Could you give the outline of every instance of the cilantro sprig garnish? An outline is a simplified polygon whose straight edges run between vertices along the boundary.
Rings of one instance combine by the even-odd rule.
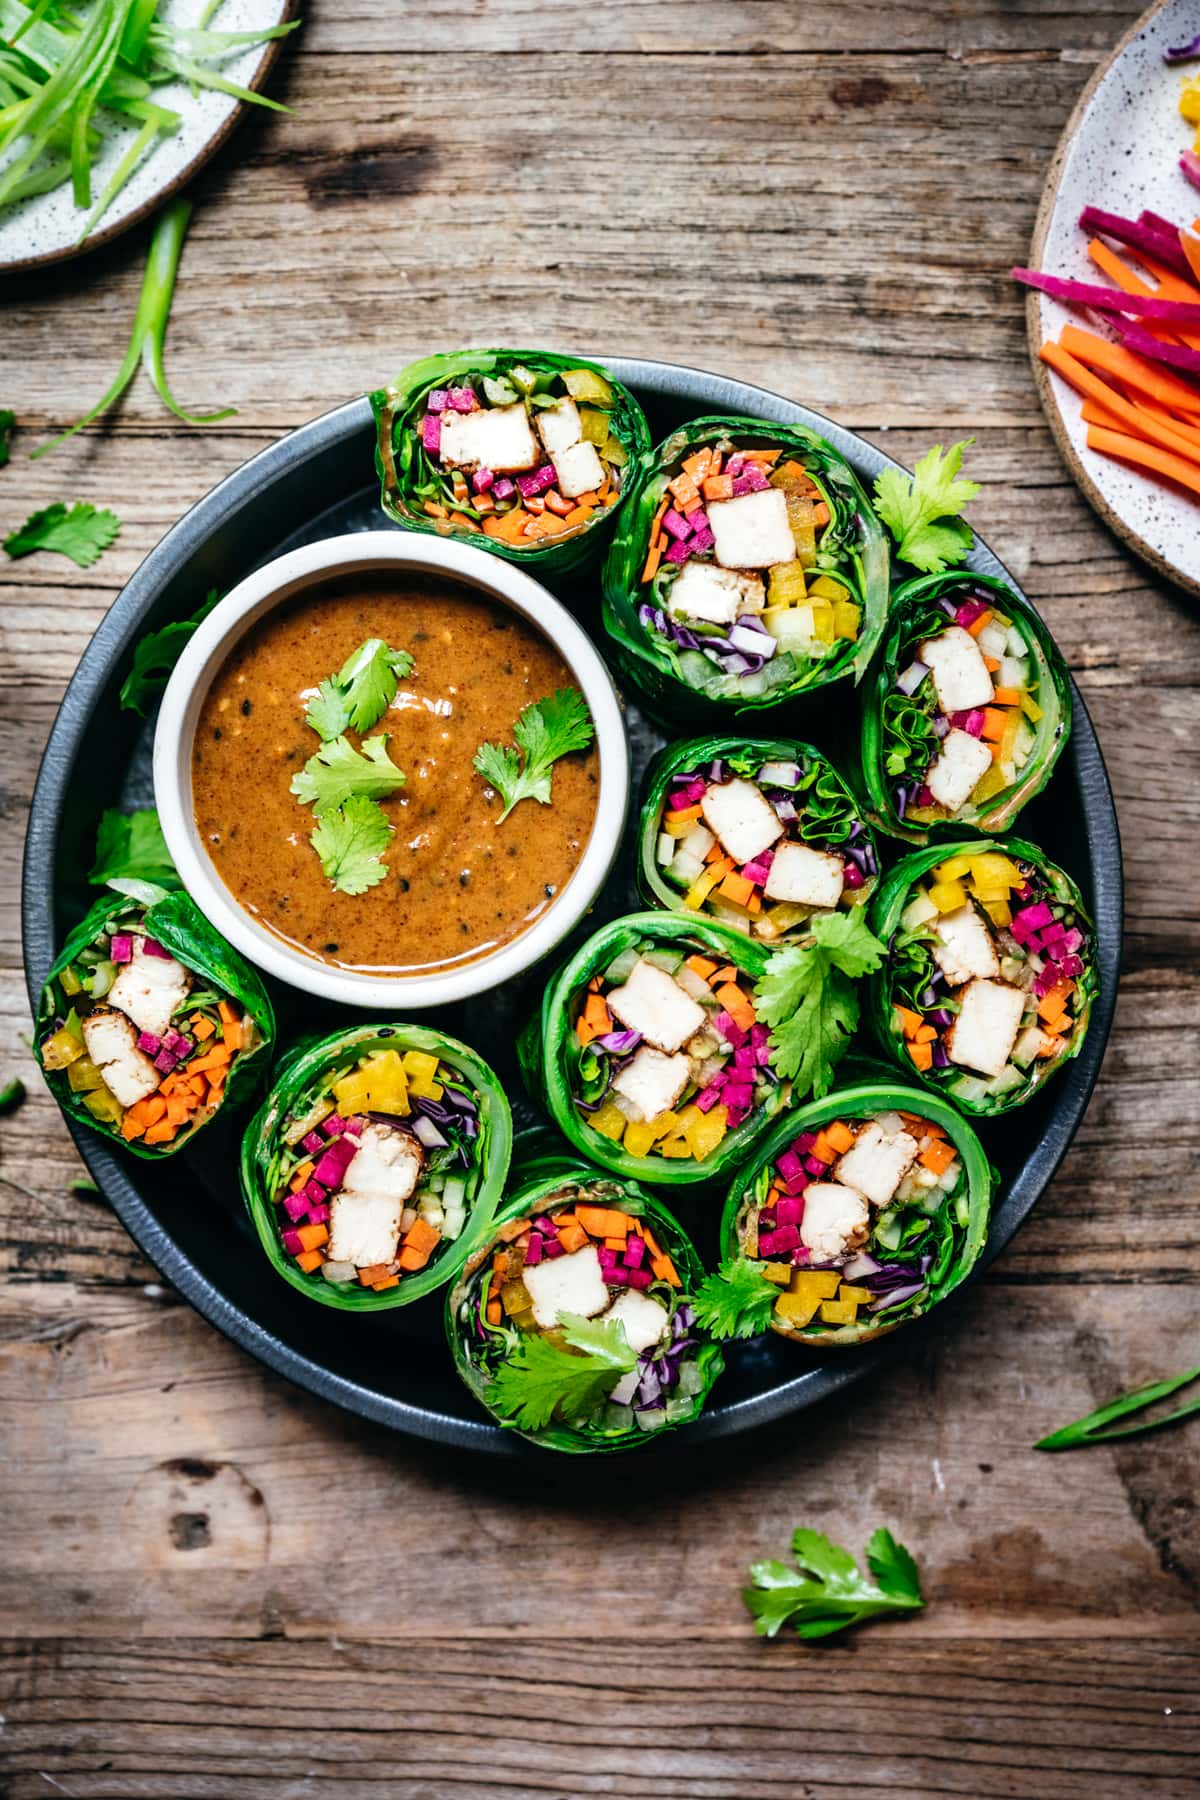
[[[815,917],[806,941],[773,953],[756,988],[756,1009],[760,1019],[773,1028],[771,1040],[774,1066],[780,1075],[793,1079],[797,1096],[810,1092],[818,1099],[829,1091],[835,1068],[859,1022],[859,1002],[853,983],[878,967],[887,947],[870,931],[862,908]]]
[[[321,861],[323,871],[337,890],[352,895],[361,894],[385,879],[389,870],[380,857],[394,833],[392,825],[376,802],[356,793],[335,809],[318,815],[318,822],[311,835],[311,843]]]
[[[974,541],[972,530],[958,514],[980,491],[979,484],[959,477],[964,452],[974,440],[967,438],[945,452],[939,443],[916,463],[912,479],[900,470],[885,468],[875,479],[875,510],[896,541],[899,558],[926,573],[939,573],[970,551]]]
[[[319,818],[324,814],[341,807],[355,795],[374,800],[392,793],[407,782],[405,774],[391,762],[386,749],[387,733],[362,740],[361,749],[357,749],[343,736],[323,744],[291,782],[290,791],[302,802],[313,806]]]
[[[97,509],[91,502],[76,502],[68,509],[66,502],[58,501],[32,514],[23,525],[5,537],[3,547],[9,556],[16,558],[41,550],[66,556],[83,569],[92,566],[120,532],[121,522],[116,514],[108,509]]]
[[[621,1376],[634,1370],[638,1363],[619,1321],[590,1321],[578,1315],[561,1314],[558,1331],[572,1349],[564,1349],[548,1337],[530,1332],[494,1372],[488,1396],[489,1403],[506,1424],[527,1432],[543,1429],[556,1415],[567,1421],[586,1418],[606,1399]]]
[[[693,1296],[693,1309],[697,1322],[715,1338],[723,1340],[759,1336],[768,1329],[773,1308],[779,1289],[765,1278],[759,1269],[745,1258],[736,1256],[723,1260],[718,1271],[705,1276]]]
[[[594,736],[594,725],[582,695],[574,688],[565,688],[524,708],[515,722],[513,733],[517,748],[486,743],[479,748],[473,760],[475,768],[505,803],[496,823],[502,823],[517,804],[528,798],[549,805],[552,791],[552,764],[564,756],[587,748]]]
[[[880,1617],[911,1613],[924,1607],[918,1570],[912,1555],[884,1528],[876,1529],[865,1550],[873,1581],[864,1577],[850,1552],[815,1530],[798,1528],[791,1539],[795,1567],[776,1560],[756,1563],[750,1569],[751,1586],[743,1589],[743,1600],[754,1617],[757,1634],[774,1638],[784,1625],[791,1624],[800,1638],[813,1640]]]
[[[307,723],[325,742],[337,739],[351,728],[360,733],[371,730],[388,710],[397,692],[399,679],[411,674],[414,664],[410,652],[390,648],[381,638],[370,638],[353,653],[338,672],[322,681],[306,712]]]

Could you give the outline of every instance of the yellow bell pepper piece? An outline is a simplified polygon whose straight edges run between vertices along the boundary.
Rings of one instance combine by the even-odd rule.
[[[938,881],[949,882],[958,880],[970,872],[972,865],[972,857],[961,855],[947,860],[934,869],[934,879]]]
[[[793,1270],[791,1265],[787,1263],[767,1263],[762,1265],[760,1271],[764,1278],[778,1286],[787,1287],[790,1281]]]
[[[340,1113],[346,1117],[368,1110],[369,1106],[369,1081],[362,1071],[356,1070],[332,1085],[332,1091]]]
[[[949,913],[957,910],[967,902],[966,891],[959,881],[952,882],[934,882],[928,890],[928,897],[940,913]]]
[[[657,1148],[663,1157],[676,1160],[692,1158],[693,1152],[687,1137],[671,1136],[663,1139],[659,1142]]]
[[[615,1104],[607,1103],[589,1117],[588,1122],[593,1130],[614,1141],[620,1142],[629,1123],[624,1114]]]
[[[698,811],[688,808],[677,814],[665,813],[662,823],[662,830],[675,839],[682,839],[695,829],[696,825],[703,823]]]
[[[982,896],[986,894],[1006,894],[1010,889],[1023,885],[1023,879],[1018,867],[1006,856],[997,852],[986,852],[969,857],[970,876],[977,893]]]
[[[810,597],[835,602],[848,600],[849,596],[848,591],[843,584],[827,575],[821,575],[811,583],[809,589]]]
[[[728,1128],[728,1113],[724,1106],[718,1105],[706,1114],[700,1113],[697,1109],[691,1108],[696,1114],[694,1121],[688,1126],[687,1137],[693,1155],[697,1161],[702,1161],[714,1152],[723,1140]]]
[[[818,642],[828,645],[834,641],[834,608],[828,604],[818,604],[813,606],[814,634]]]
[[[609,414],[594,407],[580,406],[579,411],[582,440],[599,447],[605,443],[610,433]]]
[[[1184,87],[1179,104],[1180,115],[1189,123],[1200,126],[1200,84],[1193,79]]]
[[[852,601],[835,601],[833,609],[835,636],[853,641],[857,638],[861,621],[862,609]]]
[[[998,762],[993,762],[992,766],[983,775],[970,796],[974,802],[981,804],[1004,791],[1008,785]]]
[[[806,1325],[812,1320],[818,1303],[788,1292],[779,1295],[775,1302],[774,1309],[775,1315],[792,1328],[798,1329]]]
[[[815,563],[816,547],[815,506],[812,500],[792,491],[785,491],[788,520],[799,561],[804,566],[812,567]]]
[[[819,1301],[832,1298],[836,1294],[841,1279],[837,1271],[813,1271],[795,1270],[791,1279],[791,1292],[802,1299],[811,1301],[814,1308]]]
[[[1042,710],[1036,701],[1030,693],[1026,693],[1022,699],[1020,709],[1031,722],[1036,723],[1042,716]]]
[[[837,1295],[837,1299],[840,1303],[857,1305],[863,1305],[868,1303],[875,1297],[870,1289],[863,1287],[851,1285],[843,1282]]]
[[[57,1070],[68,1067],[84,1054],[83,1042],[64,1026],[51,1035],[41,1046],[41,1060],[46,1070]]]
[[[771,608],[784,607],[804,602],[807,592],[804,571],[799,561],[771,566],[768,577],[768,603]]]
[[[98,1090],[104,1086],[103,1078],[99,1070],[89,1057],[83,1055],[69,1064],[68,1071],[68,1082],[71,1090],[78,1093]]]
[[[409,1090],[413,1095],[434,1100],[440,1099],[443,1092],[443,1085],[435,1079],[439,1068],[439,1058],[431,1054],[410,1050],[404,1054],[403,1067]]]
[[[823,1323],[834,1325],[842,1325],[855,1323],[857,1314],[857,1305],[845,1304],[833,1300],[822,1302],[820,1306],[820,1316]]]
[[[633,1156],[648,1156],[655,1143],[654,1121],[629,1121],[625,1128],[624,1147]]]
[[[985,908],[993,924],[999,928],[1009,926],[1012,920],[1012,910],[1007,901],[999,901],[988,904]]]
[[[705,870],[697,879],[693,885],[684,896],[684,906],[690,910],[699,910],[721,877],[709,870]]]

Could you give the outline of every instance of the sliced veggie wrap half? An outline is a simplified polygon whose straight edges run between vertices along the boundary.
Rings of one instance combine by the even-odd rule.
[[[1094,927],[1073,880],[1031,843],[1012,837],[929,846],[906,856],[885,876],[872,903],[870,924],[889,949],[870,986],[869,1013],[880,1044],[898,1065],[972,1115],[1000,1114],[1025,1103],[1082,1047],[1099,984]]]
[[[812,746],[793,740],[712,736],[668,745],[648,770],[639,831],[638,884],[645,900],[678,912],[712,917],[773,949],[804,935],[814,914],[860,905],[870,897],[878,878],[879,862],[873,835],[851,793],[831,763]]]
[[[986,1242],[995,1176],[974,1129],[944,1100],[892,1079],[862,1081],[781,1115],[737,1175],[729,1191],[721,1224],[722,1269],[732,1260],[748,1263],[763,1275],[761,1319],[779,1334],[818,1349],[862,1344],[926,1313],[960,1284],[973,1268]]]
[[[271,1002],[256,972],[210,926],[187,895],[131,879],[122,885],[131,891],[100,897],[67,939],[48,976],[39,1001],[34,1050],[52,1093],[65,1113],[147,1159],[170,1156],[190,1142],[218,1112],[248,1100],[268,1064],[276,1026]]]
[[[1069,736],[1072,719],[1071,685],[1066,665],[1046,626],[1023,597],[1002,580],[959,569],[906,582],[893,593],[887,633],[864,693],[861,767],[878,822],[889,834],[920,843],[971,829],[993,833],[1011,828],[1022,808],[1046,785]]]
[[[563,574],[598,555],[651,443],[644,414],[631,392],[600,364],[545,350],[471,349],[425,358],[406,366],[389,386],[369,396],[377,425],[376,461],[385,512],[403,527],[473,540],[482,548],[546,574]]]
[[[689,1299],[703,1273],[694,1248],[673,1215],[629,1179],[604,1175],[573,1157],[523,1183],[502,1205],[487,1241],[475,1251],[447,1297],[446,1330],[459,1374],[492,1416],[543,1447],[579,1454],[632,1449],[698,1417],[724,1364],[721,1351],[696,1324]]]
[[[848,675],[861,679],[884,631],[888,607],[889,553],[885,535],[852,469],[827,442],[805,429],[732,416],[699,418],[671,434],[649,457],[623,515],[604,567],[604,619],[620,668],[654,708],[695,720],[698,704],[720,711],[771,707]]]
[[[754,1015],[754,989],[766,966],[768,953],[741,934],[710,920],[648,911],[623,917],[599,929],[546,984],[541,1007],[518,1038],[518,1058],[528,1086],[575,1149],[607,1170],[660,1185],[690,1184],[719,1177],[750,1146],[791,1092],[770,1067],[769,1030]]]
[[[486,1237],[507,1176],[512,1144],[511,1114],[503,1087],[494,1072],[467,1046],[439,1031],[407,1024],[369,1025],[333,1034],[287,1058],[278,1070],[272,1091],[244,1136],[241,1160],[242,1193],[264,1249],[277,1272],[307,1297],[344,1310],[369,1311],[404,1305],[450,1280]]]

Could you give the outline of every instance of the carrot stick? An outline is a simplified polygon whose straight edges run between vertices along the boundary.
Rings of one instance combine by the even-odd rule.
[[[1136,353],[1105,338],[1072,325],[1065,325],[1060,333],[1059,342],[1063,349],[1091,367],[1099,368],[1148,394],[1164,406],[1187,411],[1200,412],[1200,390]]]
[[[1087,437],[1088,447],[1108,456],[1123,460],[1165,476],[1200,496],[1200,469],[1154,444],[1111,431],[1098,426],[1089,426]]]
[[[1038,356],[1051,366],[1074,388],[1099,404],[1122,429],[1140,438],[1147,439],[1182,457],[1196,457],[1196,449],[1177,433],[1148,414],[1140,411],[1054,342],[1042,346]]]

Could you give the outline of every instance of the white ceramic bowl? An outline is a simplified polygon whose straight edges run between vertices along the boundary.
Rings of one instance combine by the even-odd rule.
[[[207,616],[188,643],[168,683],[157,724],[153,764],[156,803],[166,841],[186,890],[212,925],[262,970],[303,991],[369,1010],[408,1011],[445,1005],[489,990],[523,972],[553,950],[592,905],[609,874],[619,846],[629,799],[630,776],[628,743],[619,704],[605,664],[579,624],[538,582],[505,562],[461,543],[392,530],[337,536],[297,550],[266,564],[237,585]],[[596,818],[579,864],[551,907],[519,937],[463,967],[414,975],[377,976],[335,968],[288,945],[242,908],[212,865],[194,822],[191,770],[193,741],[200,710],[214,678],[239,640],[270,611],[305,590],[342,576],[382,572],[406,575],[436,574],[477,589],[525,618],[557,648],[588,703],[595,726],[600,772]]]

